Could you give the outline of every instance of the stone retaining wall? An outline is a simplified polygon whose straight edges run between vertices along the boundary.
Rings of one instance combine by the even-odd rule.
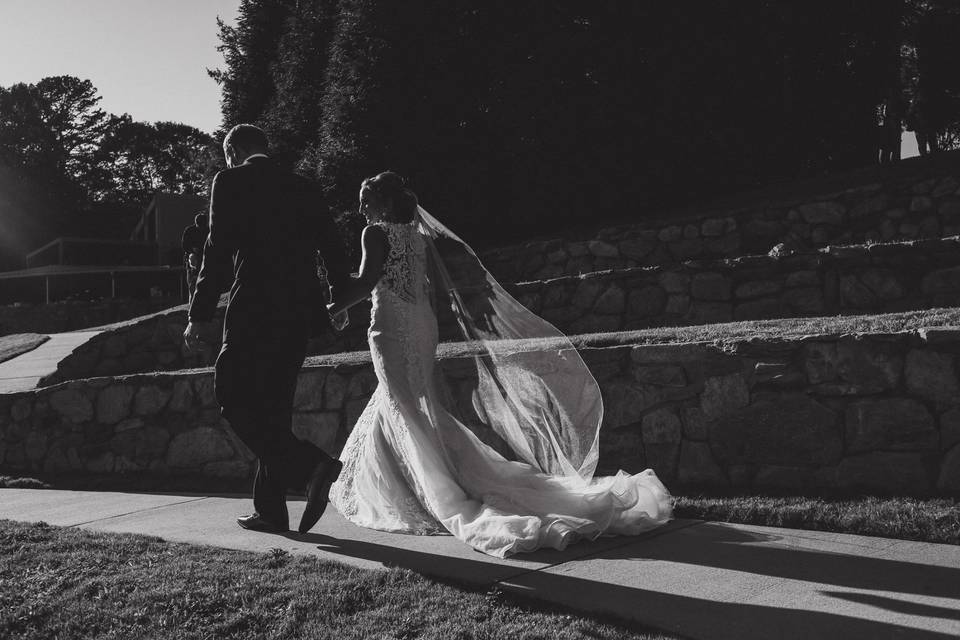
[[[554,239],[538,241],[484,252],[484,263],[501,282],[539,280],[616,268],[663,265],[691,259],[709,259],[766,253],[782,242],[787,250],[808,249],[830,245],[933,238],[960,234],[960,169],[957,154],[952,154],[941,168],[904,173],[895,166],[871,177],[876,181],[840,191],[809,194],[791,199],[769,200],[759,196],[749,198],[750,204],[738,208],[668,214],[645,222],[603,229],[587,240]]]
[[[671,485],[784,489],[814,493],[833,489],[921,495],[933,492],[960,495],[960,381],[957,374],[960,330],[941,329],[899,334],[852,337],[815,337],[789,341],[743,342],[727,345],[687,344],[587,348],[582,353],[602,386],[607,409],[600,442],[602,471],[654,469]],[[0,396],[0,470],[11,471],[201,474],[214,477],[245,477],[252,473],[252,458],[220,419],[213,393],[211,370],[74,381],[35,391]],[[350,362],[317,361],[302,370],[296,396],[295,432],[337,453],[377,384],[367,357],[359,353]],[[467,406],[473,384],[462,356],[445,359],[441,363],[456,396]]]
[[[520,284],[507,287],[523,304],[569,334],[617,331],[669,326],[681,326],[735,321],[845,314],[884,313],[960,305],[960,237],[942,239],[827,248],[817,252],[777,257],[762,255],[715,261],[692,261],[660,267],[622,269]]]
[[[60,361],[56,371],[41,380],[40,386],[49,386],[67,381],[95,377],[126,375],[159,371],[173,371],[185,369],[212,366],[219,351],[225,305],[225,298],[219,308],[207,343],[198,353],[185,349],[182,336],[187,322],[187,306],[179,306],[133,320],[102,327],[102,331]],[[369,322],[369,310],[367,304],[351,312],[351,329],[341,334],[331,332],[310,341],[307,353],[314,355],[366,348],[366,328]]]
[[[0,336],[21,333],[57,333],[73,331],[110,324],[153,313],[177,305],[180,301],[167,298],[155,298],[147,300],[127,299],[104,300],[95,302],[65,301],[42,305],[12,305],[0,306]]]

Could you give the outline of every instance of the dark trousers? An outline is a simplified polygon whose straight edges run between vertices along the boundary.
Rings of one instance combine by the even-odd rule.
[[[292,433],[292,412],[298,374],[302,366],[306,350],[306,338],[249,345],[224,343],[216,363],[215,376],[215,391],[223,415],[237,435],[258,458],[258,468],[253,490],[254,508],[261,517],[280,526],[289,526],[285,499],[287,490],[303,490],[312,471],[319,462],[330,457],[311,443],[299,440]]]

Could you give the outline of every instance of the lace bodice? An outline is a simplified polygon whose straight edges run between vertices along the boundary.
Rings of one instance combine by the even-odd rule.
[[[415,224],[404,224],[381,222],[376,224],[386,232],[389,247],[382,275],[375,289],[386,289],[401,299],[409,303],[415,303],[420,295],[426,292],[425,257],[426,244],[423,236],[419,233]]]

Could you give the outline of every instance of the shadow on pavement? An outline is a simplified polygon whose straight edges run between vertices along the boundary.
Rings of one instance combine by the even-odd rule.
[[[593,612],[691,637],[757,639],[843,638],[847,640],[870,638],[947,639],[955,635],[843,614],[789,607],[803,605],[795,602],[782,607],[720,601],[689,594],[668,593],[642,588],[643,567],[640,563],[659,561],[688,564],[852,588],[909,593],[928,596],[957,597],[960,570],[943,567],[818,551],[813,549],[766,546],[758,543],[776,543],[782,536],[746,532],[717,522],[684,529],[683,536],[659,536],[647,545],[627,545],[599,550],[585,557],[549,555],[569,567],[589,560],[612,560],[636,564],[637,587],[596,581],[560,572],[517,568],[514,575],[504,578],[502,565],[353,540],[342,540],[320,534],[290,535],[294,539],[314,543],[324,552],[379,562],[386,566],[408,568],[429,576],[469,584],[494,584],[522,597],[562,605],[580,611]],[[869,607],[874,606],[902,614],[953,620],[960,618],[960,611],[867,594],[821,591],[825,595]],[[535,561],[539,554],[524,555]]]

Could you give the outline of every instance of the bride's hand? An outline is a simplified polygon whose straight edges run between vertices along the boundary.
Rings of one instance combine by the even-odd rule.
[[[327,309],[330,316],[331,324],[336,331],[342,331],[349,325],[349,315],[347,310],[336,311],[336,305],[332,303],[327,305]]]

